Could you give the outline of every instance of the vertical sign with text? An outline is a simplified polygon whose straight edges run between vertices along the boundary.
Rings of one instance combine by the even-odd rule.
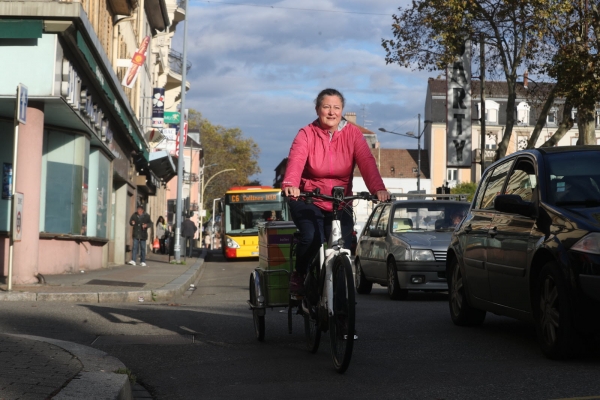
[[[13,212],[14,212],[13,219],[13,225],[12,229],[13,237],[13,241],[21,241],[22,237],[23,218],[23,214],[24,194],[22,193],[16,192],[13,199],[14,203]]]
[[[471,113],[471,42],[467,39],[460,48],[455,61],[448,67],[447,76],[447,167],[471,167],[472,152]]]

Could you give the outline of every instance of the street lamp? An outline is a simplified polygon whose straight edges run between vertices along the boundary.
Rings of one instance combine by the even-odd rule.
[[[204,193],[205,189],[212,180],[213,179],[218,175],[225,172],[231,171],[235,171],[237,169],[231,168],[229,169],[225,169],[220,171],[216,173],[207,180],[206,184],[204,184],[204,180],[202,180],[201,194],[201,198],[203,202]],[[214,217],[213,220],[214,222]],[[202,221],[203,223],[203,218]]]
[[[200,212],[200,225],[204,224],[203,223],[203,219],[204,215],[203,216],[202,211],[204,211],[203,200],[203,195],[204,189],[203,191],[204,185],[204,172],[205,168],[209,168],[218,165],[217,163],[214,163],[209,165],[201,167],[201,173],[200,194],[199,206]]]
[[[420,131],[420,114],[418,114],[418,118],[419,124],[418,128],[420,132],[417,136],[412,131],[403,134],[387,130],[384,128],[379,128],[379,132],[380,131],[406,137],[414,138],[418,140],[418,160],[417,183],[417,193],[421,194],[420,193],[420,188],[421,166],[421,138],[425,131],[425,126],[423,130],[424,131]],[[428,120],[424,120],[424,124],[430,123],[432,122]]]

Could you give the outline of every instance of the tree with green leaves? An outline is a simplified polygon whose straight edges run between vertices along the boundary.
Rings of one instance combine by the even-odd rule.
[[[466,38],[476,41],[483,36],[485,44],[486,75],[492,79],[501,75],[507,86],[506,125],[502,139],[497,148],[495,159],[505,157],[515,123],[515,109],[519,74],[527,68],[545,71],[560,84],[553,95],[569,97],[567,103],[577,106],[576,93],[593,93],[593,88],[587,85],[571,87],[569,78],[574,78],[590,65],[590,58],[583,57],[580,51],[564,51],[564,40],[569,38],[561,36],[564,22],[573,22],[575,31],[581,26],[580,22],[575,23],[575,15],[570,3],[582,3],[586,0],[569,1],[565,0],[529,0],[525,1],[505,0],[414,0],[409,8],[399,8],[399,14],[393,16],[392,30],[394,39],[382,39],[382,45],[386,51],[386,62],[423,70],[442,70],[454,60],[457,50]],[[550,66],[561,60],[565,67],[553,74]],[[572,55],[574,63],[581,63],[579,69],[567,64]],[[546,40],[551,37],[555,38],[554,46],[548,46]],[[572,87],[574,92],[564,93],[560,88]],[[475,52],[474,62],[479,63],[478,52]]]
[[[203,199],[204,209],[211,209],[213,199],[222,197],[231,186],[244,186],[250,184],[249,177],[261,172],[258,162],[260,150],[257,144],[250,138],[244,138],[243,133],[239,128],[228,128],[218,125],[214,125],[202,116],[200,112],[192,109],[189,113],[189,129],[199,129],[204,156],[204,180],[205,184],[210,180],[209,184],[205,186]],[[226,169],[235,169],[235,171],[227,171],[216,176],[216,174]]]
[[[467,201],[471,202],[474,196],[478,183],[474,182],[459,182],[455,187],[450,189],[450,193],[453,194],[466,194],[467,196]]]

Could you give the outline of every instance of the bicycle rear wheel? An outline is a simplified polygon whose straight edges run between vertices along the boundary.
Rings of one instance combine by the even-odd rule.
[[[346,254],[340,254],[335,260],[332,268],[333,298],[333,305],[334,315],[329,318],[329,325],[331,348],[333,363],[337,372],[341,373],[345,372],[349,365],[352,355],[355,333],[355,290],[353,280],[351,264]]]

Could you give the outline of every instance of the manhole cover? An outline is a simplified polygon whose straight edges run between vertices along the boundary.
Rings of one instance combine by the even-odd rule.
[[[145,283],[141,282],[131,282],[117,281],[107,280],[93,279],[84,284],[88,285],[92,285],[111,286],[137,287],[141,287],[145,286]]]
[[[194,339],[193,335],[116,335],[114,336],[99,336],[93,343],[94,346],[110,345],[184,345],[193,343]]]

